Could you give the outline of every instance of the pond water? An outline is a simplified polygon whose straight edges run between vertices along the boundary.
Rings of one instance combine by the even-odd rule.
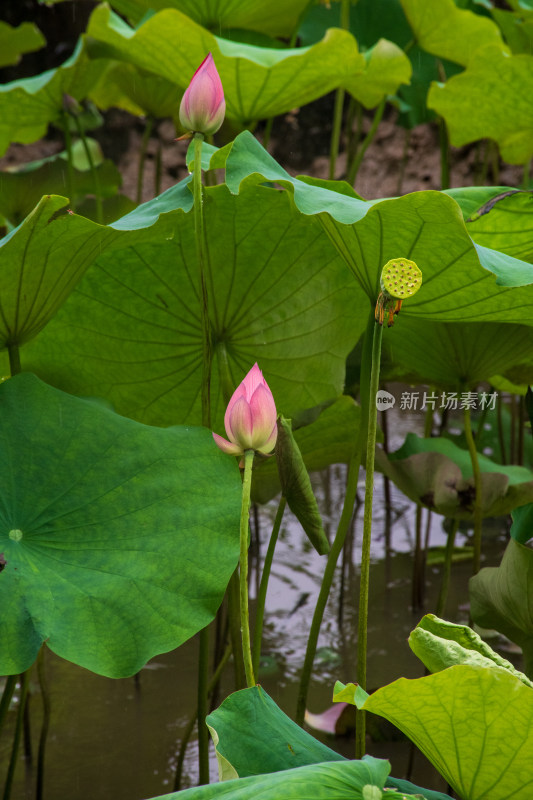
[[[46,652],[46,666],[51,704],[51,720],[46,752],[44,800],[87,800],[90,796],[120,800],[142,800],[172,791],[178,750],[185,727],[196,708],[197,639],[173,652],[155,657],[136,678],[117,680],[102,678]],[[382,476],[376,475],[370,594],[368,686],[370,690],[402,676],[419,677],[424,669],[408,648],[407,637],[425,611],[413,612],[410,606],[415,506],[391,485],[392,503],[390,541],[386,535],[386,518]],[[325,562],[311,547],[296,521],[286,512],[276,551],[267,602],[260,683],[284,711],[294,716],[299,676],[311,620]],[[362,507],[357,512],[342,571],[338,568],[322,628],[308,704],[311,712],[320,713],[330,706],[334,680],[351,681],[355,676],[358,575],[362,530]],[[18,800],[35,797],[36,756],[42,717],[42,706],[36,675],[32,673],[30,712],[32,759],[19,759],[11,799]],[[327,528],[332,536],[340,513],[345,475],[343,465],[312,477]],[[468,622],[468,582],[472,563],[467,561],[453,566],[446,617],[455,621]],[[392,760],[392,775],[405,777],[411,751],[408,741],[373,741],[368,752]],[[505,546],[505,520],[487,520],[484,526],[484,564],[497,564]],[[411,779],[425,787],[446,790],[446,785],[419,753],[415,754]],[[0,785],[6,773],[15,714],[16,697],[0,742]],[[420,429],[422,419],[398,413],[394,420],[392,449],[403,441],[406,430]],[[441,565],[427,567],[426,611],[433,611],[440,586]],[[275,501],[259,511],[260,550],[263,556],[277,505]],[[354,736],[334,737],[317,734],[323,741],[351,759],[354,751]],[[184,786],[196,784],[197,748],[193,740],[186,754]],[[432,515],[430,525],[430,546],[445,545],[446,537],[440,516]],[[233,691],[233,671],[230,664],[223,676],[220,698]],[[257,563],[251,562],[252,614],[256,589]],[[211,769],[213,781],[217,778],[216,760],[212,750]],[[469,531],[458,533],[456,544],[465,543]],[[362,471],[359,495],[363,495],[364,475]]]

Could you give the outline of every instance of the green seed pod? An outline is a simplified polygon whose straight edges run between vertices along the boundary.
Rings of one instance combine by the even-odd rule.
[[[277,420],[278,430],[276,449],[276,458],[282,491],[291,510],[299,521],[312,544],[320,555],[328,554],[329,550],[329,543],[324,532],[320,515],[307,470],[300,451],[292,433],[291,421],[280,415]]]
[[[413,296],[418,290],[422,283],[422,273],[415,262],[403,258],[390,260],[383,268],[380,282],[382,291],[392,297],[403,300]]]

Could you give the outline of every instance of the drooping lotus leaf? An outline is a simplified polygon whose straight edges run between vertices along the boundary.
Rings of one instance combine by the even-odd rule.
[[[309,472],[323,469],[331,464],[348,462],[355,444],[360,422],[360,408],[351,398],[343,394],[336,402],[324,409],[315,421],[294,430],[294,436],[302,455],[305,466]],[[276,464],[272,458],[255,464],[252,477],[252,496],[255,502],[266,503],[280,492],[281,488]]]
[[[103,675],[118,677],[134,674],[153,655],[173,649],[204,627],[214,616],[238,561],[241,484],[237,465],[218,451],[208,430],[190,427],[152,428],[119,416],[98,402],[76,398],[44,384],[31,374],[21,374],[0,384],[0,499],[0,548],[6,563],[0,575],[0,673],[19,673],[31,666],[43,641],[58,655]]]
[[[348,763],[344,757],[320,742],[291,720],[277,705],[261,687],[257,686],[233,693],[213,712],[206,718],[215,746],[221,780],[225,781],[237,777],[241,780],[249,776],[264,773],[285,774],[281,771],[316,763],[330,761]],[[419,794],[428,800],[449,800],[448,796],[441,793],[420,788],[409,782],[388,777],[385,784],[387,788],[396,788],[401,792]],[[364,757],[363,762],[367,761],[369,757]]]
[[[399,380],[416,383],[424,383],[442,389],[450,389],[461,392],[474,388],[494,375],[505,374],[514,366],[521,365],[524,371],[524,381],[533,376],[533,328],[525,325],[486,322],[470,323],[455,323],[433,322],[428,325],[427,321],[405,315],[392,329],[385,332],[383,344],[387,351],[390,364],[387,374],[387,380]]]
[[[333,763],[314,764],[271,774],[260,774],[245,778],[212,785],[191,788],[181,792],[163,796],[152,800],[210,800],[214,798],[226,798],[234,800],[278,800],[282,797],[286,800],[308,800],[310,793],[318,800],[380,800],[390,766],[388,761],[367,756],[362,760]],[[418,800],[411,796],[404,795],[401,800]]]
[[[525,164],[533,157],[533,110],[529,101],[533,87],[533,55],[508,55],[496,46],[487,46],[475,52],[465,71],[453,77],[444,84],[433,84],[427,98],[428,106],[436,111],[446,120],[451,144],[458,147],[483,138],[490,138],[498,142],[503,160],[513,164]]]
[[[344,85],[347,91],[367,108],[375,108],[385,96],[394,94],[400,85],[409,83],[412,72],[411,64],[405,53],[394,43],[381,37],[378,42],[370,49],[365,52],[366,70],[359,75],[346,81]]]
[[[98,82],[90,92],[90,99],[100,108],[105,110],[111,107],[117,107],[137,116],[143,116],[148,115],[154,118],[170,117],[178,121],[179,107],[183,92],[181,88],[174,83],[164,78],[125,62],[109,61],[106,68]]]
[[[4,153],[11,142],[20,142],[25,144],[35,141],[45,135],[50,122],[61,122],[63,94],[67,94],[78,100],[83,100],[96,82],[105,66],[105,61],[94,61],[88,58],[83,41],[81,38],[72,56],[59,67],[45,72],[37,76],[14,81],[0,85],[0,156]]]
[[[524,672],[533,679],[533,617],[531,609],[533,608],[533,550],[511,537],[508,544],[499,567],[485,567],[469,581],[469,590],[472,620],[483,627],[497,630],[519,645],[523,650],[525,665]]]
[[[497,653],[471,628],[465,625],[460,625],[440,619],[431,613],[424,616],[409,636],[409,644],[414,653],[424,664],[431,673],[459,664],[468,664],[487,667],[496,666],[507,670],[529,687],[533,688],[533,684],[524,673],[516,669],[512,664]]]
[[[427,757],[463,800],[529,800],[533,783],[531,768],[531,754],[533,746],[533,690],[504,668],[458,665],[413,681],[402,678],[378,690],[370,696],[359,687],[337,683],[334,699],[353,702],[358,707],[385,717],[403,731]]]
[[[289,176],[246,130],[236,138],[226,159],[226,183],[232,192],[238,192],[241,186],[264,179],[278,183],[289,189],[299,210],[305,215],[316,215],[332,241],[373,303],[377,300],[381,270],[388,260],[402,256],[415,261],[423,273],[423,288],[402,307],[401,314],[446,321],[485,320],[533,324],[533,316],[530,312],[533,301],[533,265],[474,243],[468,234],[459,206],[445,193],[430,191],[416,192],[400,198],[367,202],[343,193],[332,191],[326,182],[314,181],[310,183]]]
[[[502,52],[507,51],[497,25],[490,19],[457,7],[453,0],[433,0],[430,7],[425,0],[401,0],[402,6],[413,31],[414,36],[420,47],[436,56],[447,59],[461,65],[467,65],[478,48],[491,43]]]
[[[171,81],[184,90],[207,52],[212,52],[223,85],[226,103],[226,117],[240,124],[249,124],[255,120],[278,115],[316,99],[342,84],[345,80],[364,69],[365,59],[358,51],[356,41],[349,32],[335,29],[328,32],[322,42],[307,48],[289,49],[263,48],[218,38],[179,11],[172,9],[159,11],[134,31],[106,6],[102,5],[93,11],[87,31],[92,40],[91,49],[93,56],[123,60]]]
[[[343,387],[346,355],[362,333],[366,320],[353,314],[362,299],[349,274],[319,227],[295,211],[286,192],[256,186],[234,198],[223,185],[207,189],[205,202],[208,260],[208,285],[214,357],[212,382],[213,428],[222,435],[225,405],[219,386],[219,367],[229,361],[229,383],[236,387],[257,360],[273,392],[278,410],[288,416],[338,397]],[[202,351],[195,237],[192,216],[180,214],[171,217],[173,226],[160,240],[108,252],[98,259],[62,314],[23,354],[23,364],[67,391],[108,397],[119,412],[148,423],[199,422]],[[128,225],[146,212],[142,208],[130,215]]]
[[[0,21],[0,67],[17,64],[22,54],[38,50],[46,44],[45,38],[39,30],[33,23],[25,22],[15,28],[5,22]]]
[[[461,519],[472,519],[475,493],[470,454],[447,439],[423,439],[410,432],[401,448],[388,456],[380,449],[376,449],[376,465],[411,499],[445,516]],[[525,467],[505,466],[493,462],[485,456],[477,455],[482,475],[482,492],[481,503],[483,517],[498,516],[509,513],[514,508],[533,501],[533,473]]]
[[[257,31],[271,36],[290,37],[302,12],[303,12],[309,0],[237,0],[217,0],[206,3],[199,3],[194,0],[112,0],[111,6],[134,23],[138,23],[149,10],[159,11],[166,8],[177,9],[202,26],[215,32],[225,29],[246,29]]]
[[[44,195],[55,194],[68,197],[68,188],[66,154],[63,152],[39,161],[22,165],[16,169],[0,172],[0,212],[15,226],[21,223],[30,213]],[[81,198],[94,193],[95,185],[93,173],[85,166],[86,157],[78,139],[73,148],[73,196],[69,198],[71,208]],[[102,196],[107,197],[115,195],[122,183],[120,172],[113,162],[107,159],[103,160],[100,152],[100,158],[95,167],[98,173],[98,183]]]

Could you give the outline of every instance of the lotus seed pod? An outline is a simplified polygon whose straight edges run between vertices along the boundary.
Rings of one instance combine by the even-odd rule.
[[[383,268],[380,281],[382,291],[392,297],[403,300],[413,296],[418,290],[422,283],[422,273],[415,262],[403,258],[390,260]]]

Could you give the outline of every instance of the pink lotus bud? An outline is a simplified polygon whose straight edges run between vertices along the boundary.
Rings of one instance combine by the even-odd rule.
[[[277,437],[277,414],[273,396],[256,362],[234,393],[227,407],[224,420],[225,428],[229,441],[213,432],[216,443],[223,452],[233,455],[242,455],[244,451],[252,449],[264,454],[272,453]]]
[[[182,99],[179,112],[180,122],[188,131],[199,132],[205,135],[214,134],[221,127],[225,113],[225,102],[222,84],[210,52],[195,73]]]

